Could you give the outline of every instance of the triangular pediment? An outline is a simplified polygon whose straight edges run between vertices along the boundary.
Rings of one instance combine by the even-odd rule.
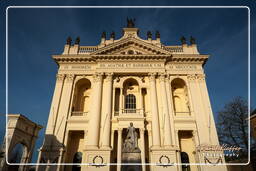
[[[165,55],[170,54],[170,52],[161,48],[157,46],[143,41],[135,38],[127,38],[116,42],[115,42],[104,47],[100,48],[96,51],[95,51],[91,54],[98,55]]]

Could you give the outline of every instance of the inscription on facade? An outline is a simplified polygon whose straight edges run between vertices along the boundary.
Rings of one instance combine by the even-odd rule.
[[[102,68],[159,68],[164,67],[164,65],[159,63],[119,63],[113,64],[115,63],[111,63],[107,64],[99,64],[99,66],[97,67]]]
[[[65,65],[67,66],[62,66],[61,69],[66,70],[90,70],[91,69],[91,65]]]
[[[180,70],[197,70],[198,69],[196,65],[169,65],[169,69]]]

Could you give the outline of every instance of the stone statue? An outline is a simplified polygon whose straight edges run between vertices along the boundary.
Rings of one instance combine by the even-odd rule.
[[[80,42],[80,37],[77,37],[75,43],[75,44],[79,44]]]
[[[185,44],[186,44],[186,38],[183,36],[180,38],[182,45]]]
[[[72,41],[72,38],[69,36],[66,41],[67,46],[68,45],[71,45]]]
[[[127,129],[127,135],[124,141],[123,150],[123,152],[140,152],[139,148],[138,147],[138,135],[135,128],[133,127],[133,123],[130,123],[130,125]]]
[[[135,19],[131,19],[127,18],[127,28],[134,28],[135,26]]]
[[[147,37],[150,38],[152,38],[152,34],[149,30],[147,33]]]
[[[115,32],[113,31],[110,36],[111,38],[115,39]]]
[[[190,43],[192,44],[196,44],[195,39],[195,38],[191,36],[190,39]]]
[[[106,33],[107,32],[103,31],[101,37],[102,38],[106,39]]]
[[[156,38],[160,38],[160,32],[158,31],[156,31]]]

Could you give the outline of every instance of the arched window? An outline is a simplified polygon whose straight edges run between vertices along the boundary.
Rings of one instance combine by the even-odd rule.
[[[188,98],[187,87],[184,81],[185,80],[183,80],[179,78],[175,78],[171,83],[172,91],[173,101],[175,113],[177,115],[182,115],[184,116],[189,115],[190,110],[189,109],[189,103]]]
[[[91,94],[91,84],[89,80],[85,78],[84,78],[80,80],[76,83],[74,94],[72,110],[72,116],[82,116],[89,112],[90,108]]]
[[[131,94],[129,94],[125,96],[125,109],[127,110],[124,110],[128,113],[135,113],[136,111],[136,99],[135,95]]]

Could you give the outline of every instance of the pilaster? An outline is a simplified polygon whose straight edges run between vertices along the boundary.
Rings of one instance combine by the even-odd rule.
[[[105,120],[103,122],[103,145],[102,143],[103,148],[110,148],[110,135],[111,129],[110,131],[111,125],[111,114],[112,96],[112,81],[113,73],[107,73],[106,80],[106,86],[107,92],[105,101],[106,103],[106,113]]]
[[[170,119],[168,105],[167,94],[165,82],[166,80],[166,75],[163,73],[161,73],[160,78],[161,94],[162,103],[163,107],[163,112],[164,128],[164,141],[163,143],[165,148],[171,147],[171,134]]]
[[[55,88],[52,100],[51,107],[48,120],[46,131],[46,134],[54,134],[55,127],[58,115],[59,107],[62,94],[63,84],[64,84],[65,74],[57,74],[56,77],[56,81]]]
[[[151,105],[152,121],[152,125],[153,143],[153,148],[156,147],[160,147],[160,135],[159,118],[158,107],[157,96],[156,87],[156,83],[155,76],[156,78],[156,73],[151,73],[149,74],[150,88],[150,97]]]
[[[88,138],[87,145],[86,143],[87,148],[98,148],[99,146],[99,138],[100,124],[101,106],[102,88],[102,79],[103,73],[96,73],[93,78],[93,85],[94,83],[93,90],[93,95],[92,104],[95,106],[91,108],[90,118],[89,125]]]

